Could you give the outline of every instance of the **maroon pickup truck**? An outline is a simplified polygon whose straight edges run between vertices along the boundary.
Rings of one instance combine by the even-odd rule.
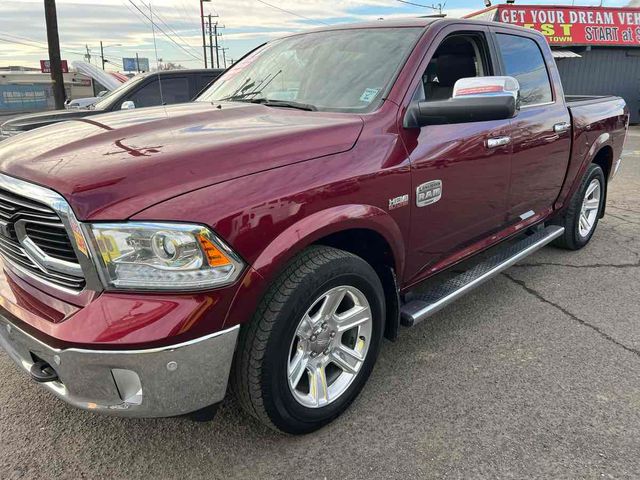
[[[116,415],[148,417],[210,414],[225,396],[228,384],[245,410],[267,425],[288,433],[312,432],[336,418],[358,395],[372,370],[384,336],[394,341],[401,326],[411,327],[470,290],[550,242],[573,251],[587,245],[604,213],[607,190],[619,166],[629,118],[622,98],[565,98],[551,51],[540,33],[519,28],[475,21],[419,19],[334,27],[275,40],[248,54],[193,103],[102,115],[37,129],[3,142],[0,148],[0,343],[17,365],[54,395],[79,408]],[[455,275],[448,268],[465,260],[466,270]]]

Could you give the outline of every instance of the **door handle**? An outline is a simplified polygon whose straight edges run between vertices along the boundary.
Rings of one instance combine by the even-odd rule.
[[[563,122],[555,125],[554,126],[554,132],[558,134],[564,133],[570,130],[571,128],[571,124],[567,122]]]
[[[492,138],[488,139],[486,144],[488,149],[493,149],[508,145],[511,143],[511,137],[507,136],[503,136],[505,137],[500,137]]]

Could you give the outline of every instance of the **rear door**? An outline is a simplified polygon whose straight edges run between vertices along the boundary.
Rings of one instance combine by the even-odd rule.
[[[510,175],[511,147],[509,143],[490,148],[487,140],[510,137],[510,120],[499,120],[451,125],[436,125],[402,130],[411,161],[413,187],[411,194],[412,219],[406,281],[412,283],[427,275],[433,265],[504,228],[506,221],[506,205]],[[489,29],[483,26],[464,25],[464,31],[458,25],[445,28],[427,53],[414,84],[413,101],[443,100],[451,97],[455,82],[461,78],[493,75],[495,71],[495,53],[491,43]]]
[[[503,74],[514,77],[521,83],[521,110],[512,123],[513,154],[508,205],[510,221],[515,222],[548,212],[552,207],[562,187],[570,158],[571,142],[571,119],[565,103],[558,72],[546,41],[538,36],[505,28],[494,27],[497,48],[499,52]]]

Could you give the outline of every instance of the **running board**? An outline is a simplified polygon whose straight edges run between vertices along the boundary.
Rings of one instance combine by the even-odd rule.
[[[401,321],[404,326],[411,327],[424,320],[482,284],[548,244],[564,234],[564,227],[550,226],[536,232],[520,241],[505,248],[469,270],[436,286],[425,292],[412,295],[410,301],[401,307]]]

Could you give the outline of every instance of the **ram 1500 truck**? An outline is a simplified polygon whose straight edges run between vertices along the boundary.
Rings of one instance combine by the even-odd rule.
[[[383,338],[396,339],[401,325],[412,327],[468,291],[550,242],[573,251],[588,244],[605,209],[606,194],[619,165],[630,116],[622,98],[565,98],[553,56],[543,36],[528,29],[466,20],[418,19],[332,27],[275,40],[248,54],[191,104],[108,114],[46,127],[10,139],[0,146],[0,343],[19,367],[58,398],[83,409],[123,416],[156,417],[211,413],[230,388],[246,411],[272,428],[291,433],[307,433],[332,421],[355,399],[372,371]],[[465,260],[469,268],[455,277],[448,268]]]

